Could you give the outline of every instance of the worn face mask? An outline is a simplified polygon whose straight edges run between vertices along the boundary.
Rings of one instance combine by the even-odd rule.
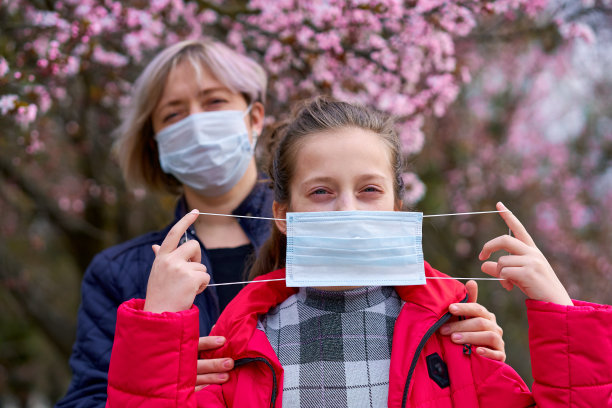
[[[286,286],[292,287],[357,286],[393,286],[425,284],[424,260],[422,250],[422,213],[386,211],[333,211],[329,212],[305,212],[287,213]]]
[[[233,110],[225,111],[204,112],[191,115],[157,133],[155,137],[158,145],[160,164],[163,171],[174,176],[182,183],[207,196],[218,196],[227,192],[236,185],[245,173],[253,156],[253,147],[249,140],[244,118],[250,110],[250,105],[246,112]]]

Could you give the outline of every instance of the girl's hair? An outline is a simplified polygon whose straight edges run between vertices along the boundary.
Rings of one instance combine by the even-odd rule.
[[[269,138],[277,143],[272,161],[267,168],[274,192],[274,199],[277,203],[289,205],[291,199],[290,194],[290,184],[293,177],[297,155],[301,145],[308,136],[317,133],[347,128],[356,128],[368,130],[380,136],[389,148],[391,165],[394,176],[394,194],[397,206],[401,205],[402,191],[404,187],[401,175],[403,166],[400,141],[394,128],[394,120],[389,116],[362,106],[339,101],[326,97],[318,97],[300,104],[287,122],[281,123]],[[249,280],[261,275],[285,266],[286,236],[273,224],[271,236],[263,245],[249,274]]]
[[[253,60],[234,51],[222,43],[208,39],[182,41],[163,50],[150,62],[134,84],[131,100],[119,128],[116,130],[117,140],[115,148],[124,177],[129,186],[142,186],[156,190],[168,191],[174,194],[179,192],[181,184],[174,177],[163,172],[159,163],[158,150],[154,137],[152,114],[162,95],[167,78],[173,68],[183,61],[189,61],[199,77],[203,66],[209,69],[214,76],[231,91],[243,95],[247,103],[258,101],[264,103],[267,80],[266,74],[262,67]]]

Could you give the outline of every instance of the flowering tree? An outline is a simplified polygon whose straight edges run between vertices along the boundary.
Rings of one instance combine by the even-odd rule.
[[[161,48],[182,39],[207,35],[219,38],[262,62],[270,76],[268,124],[286,115],[291,101],[322,92],[378,108],[399,117],[398,129],[407,158],[417,158],[411,172],[405,173],[407,203],[428,212],[486,210],[501,196],[543,243],[548,253],[561,253],[554,265],[577,297],[581,287],[603,300],[604,293],[571,273],[585,269],[601,280],[612,273],[609,249],[612,227],[604,215],[612,192],[611,173],[606,169],[612,139],[609,92],[611,81],[604,73],[584,70],[575,62],[607,43],[605,26],[610,24],[610,1],[440,0],[264,1],[260,0],[210,1],[165,0],[123,2],[107,0],[0,0],[0,124],[3,130],[0,140],[0,227],[3,292],[11,294],[11,301],[39,326],[65,359],[71,346],[79,277],[96,251],[164,223],[169,199],[126,190],[111,154],[112,136],[132,83],[150,56]],[[441,223],[435,230],[455,232],[453,241],[441,239],[427,250],[434,265],[448,263],[450,271],[475,271],[475,252],[492,234],[490,217]],[[558,103],[565,98],[581,98],[581,107]],[[572,93],[572,81],[583,81],[582,94]]]

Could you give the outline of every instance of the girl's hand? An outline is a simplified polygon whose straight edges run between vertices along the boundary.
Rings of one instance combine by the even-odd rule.
[[[168,233],[161,246],[153,245],[153,250],[156,256],[148,282],[144,310],[155,313],[170,312],[176,312],[190,309],[196,296],[204,290],[210,279],[205,267],[201,262],[200,246],[196,240],[188,241],[178,247],[181,237],[198,216],[198,210],[193,210],[176,223]]]
[[[488,358],[504,362],[506,358],[505,347],[503,339],[503,330],[496,322],[496,318],[494,314],[489,312],[485,307],[477,303],[478,288],[476,282],[471,280],[466,283],[468,294],[468,303],[454,303],[449,306],[449,311],[452,315],[465,317],[467,319],[457,321],[443,325],[440,329],[441,335],[450,335],[453,342],[457,344],[470,344],[475,346],[475,352]]]
[[[506,250],[510,255],[501,256],[497,262],[488,261],[483,263],[481,268],[484,273],[504,279],[501,283],[504,288],[511,290],[515,284],[531,299],[556,303],[562,305],[573,305],[571,299],[550,265],[544,256],[536,246],[534,242],[522,224],[500,201],[497,206],[501,216],[515,236],[505,235],[495,238],[486,243],[478,258],[482,261],[487,260],[495,251]]]
[[[227,381],[230,378],[228,373],[234,366],[234,361],[230,358],[206,359],[199,358],[197,362],[197,375],[195,391],[198,391],[210,384],[221,384]],[[222,346],[225,342],[225,338],[220,336],[199,337],[198,351],[203,351],[212,350]]]

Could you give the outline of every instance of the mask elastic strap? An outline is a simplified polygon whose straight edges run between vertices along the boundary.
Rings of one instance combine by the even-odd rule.
[[[423,215],[423,218],[450,216],[469,215],[485,214],[510,212],[510,210],[494,210],[488,211],[467,212],[457,213],[439,214]],[[230,217],[280,221],[286,221],[286,219],[267,217],[248,216],[244,215],[224,214],[202,212],[198,212],[199,215],[209,215]],[[450,279],[457,280],[470,280],[493,281],[501,281],[506,279],[487,277],[424,277],[427,279],[450,280]],[[283,278],[279,278],[277,279],[258,280],[250,281],[231,282],[210,284],[208,286],[209,287],[254,283],[260,283],[276,281],[283,281],[287,279]],[[185,238],[187,241],[187,235],[185,232]]]

